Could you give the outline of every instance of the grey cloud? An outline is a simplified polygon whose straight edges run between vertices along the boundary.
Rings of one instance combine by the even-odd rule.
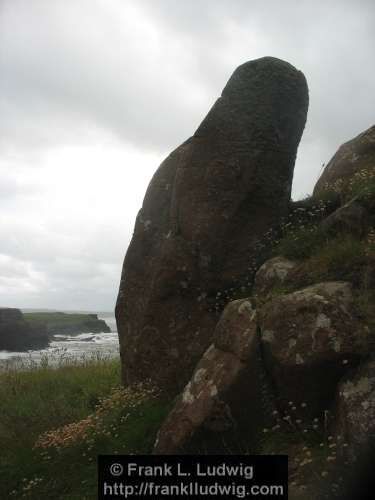
[[[289,59],[307,74],[311,92],[309,125],[312,129],[311,137],[320,136],[332,146],[369,125],[374,101],[368,102],[374,77],[371,59],[375,43],[373,26],[374,8],[370,1],[357,4],[343,0],[320,4],[303,1],[267,2],[241,0],[229,3],[223,0],[202,2],[175,2],[171,0],[124,2],[127,6],[136,6],[159,35],[160,51],[145,53],[140,46],[140,41],[125,22],[114,27],[115,13],[105,9],[105,2],[46,2],[34,0],[28,4],[20,0],[7,0],[4,9],[1,35],[2,94],[7,115],[16,117],[10,124],[10,138],[4,126],[0,129],[3,142],[7,139],[33,138],[33,133],[43,141],[52,134],[51,141],[68,140],[85,140],[85,130],[93,126],[101,127],[140,147],[164,151],[176,145],[192,134],[236,66],[245,60],[267,54]],[[239,30],[240,51],[226,54],[228,43],[235,29]],[[206,97],[206,102],[194,99],[195,93]],[[83,22],[71,23],[74,16]]]
[[[374,123],[375,97],[374,91],[375,69],[372,62],[375,45],[375,9],[373,1],[333,0],[329,2],[258,0],[192,0],[185,2],[170,0],[65,0],[1,0],[0,8],[0,254],[4,256],[0,268],[0,295],[6,292],[9,304],[23,301],[23,306],[81,308],[113,308],[123,256],[133,228],[133,201],[110,185],[113,172],[103,163],[103,189],[99,177],[91,185],[89,165],[77,164],[83,189],[99,189],[100,203],[113,205],[113,216],[105,212],[107,221],[98,220],[98,211],[88,212],[83,195],[80,207],[76,193],[66,192],[66,204],[73,203],[78,212],[64,214],[64,207],[50,208],[59,212],[47,217],[45,173],[39,164],[44,153],[59,155],[59,147],[105,143],[111,136],[125,147],[131,145],[141,152],[168,152],[192,134],[219,94],[235,67],[247,60],[267,55],[285,58],[305,73],[310,87],[310,107],[307,125],[298,154],[294,185],[294,197],[310,193],[322,167],[341,144]],[[112,180],[130,185],[134,182],[134,166],[124,163],[124,175]],[[144,190],[149,180],[149,170],[144,175]]]
[[[3,230],[0,225],[2,235],[6,236],[7,244],[1,246],[0,261],[0,305],[14,305],[14,300],[18,300],[22,307],[50,307],[91,309],[95,308],[110,310],[114,308],[114,298],[120,276],[120,262],[123,256],[125,241],[120,240],[115,248],[108,252],[108,246],[111,242],[98,238],[98,234],[91,237],[81,233],[81,239],[85,242],[84,249],[74,249],[74,244],[62,247],[58,245],[61,238],[52,234],[48,237],[39,235],[40,241],[36,237],[30,238],[30,233],[36,232],[34,227],[30,228],[29,234],[24,228],[17,228],[10,233]],[[75,234],[69,237],[73,241]]]
[[[38,187],[31,185],[11,176],[7,175],[1,175],[0,180],[0,206],[6,203],[12,202],[16,202],[20,197],[25,198],[23,197],[31,196],[38,192]]]
[[[77,130],[95,126],[109,129],[131,143],[160,150],[172,141],[180,140],[180,133],[174,124],[177,117],[183,129],[191,114],[191,106],[182,93],[185,89],[183,80],[179,80],[165,60],[165,67],[160,67],[144,58],[136,46],[129,51],[127,45],[133,38],[125,32],[111,32],[111,23],[115,18],[104,19],[101,15],[105,5],[97,4],[93,10],[91,2],[70,3],[69,8],[59,2],[30,2],[28,9],[25,3],[15,0],[6,4],[0,26],[1,58],[2,82],[1,91],[4,110],[10,118],[10,132],[16,136],[17,132],[33,136],[33,132],[43,140],[45,135],[53,135],[56,142],[64,140],[73,123],[73,135],[77,134]],[[90,11],[91,23],[100,28],[93,37],[85,36],[84,26],[73,26],[68,30],[71,14],[84,18],[86,9]],[[2,141],[6,136],[6,128],[2,126]]]

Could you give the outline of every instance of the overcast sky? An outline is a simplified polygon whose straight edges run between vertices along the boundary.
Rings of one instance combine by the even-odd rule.
[[[282,1],[230,0],[0,0],[0,305],[15,307],[45,307],[61,309],[109,310],[114,307],[123,259],[148,182],[161,161],[167,154],[193,133],[212,105],[235,68],[245,61],[268,55],[286,59],[305,73],[310,88],[310,109],[296,164],[293,197],[297,199],[310,193],[324,163],[328,161],[339,145],[375,123],[375,3],[371,0]]]

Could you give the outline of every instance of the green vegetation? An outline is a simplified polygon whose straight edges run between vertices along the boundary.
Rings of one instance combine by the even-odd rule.
[[[325,240],[325,237],[318,226],[312,224],[307,226],[299,226],[290,228],[281,239],[275,249],[274,253],[285,257],[292,260],[301,260],[310,257],[322,244]]]
[[[49,334],[79,333],[94,332],[110,332],[109,328],[103,320],[98,319],[96,314],[62,313],[64,312],[32,312],[32,313],[23,313],[25,320],[31,324],[45,324]]]
[[[321,247],[317,248],[307,264],[313,277],[318,280],[348,280],[356,284],[367,261],[367,242],[348,235],[342,235],[327,240]]]
[[[24,317],[29,321],[47,322],[52,323],[54,322],[60,324],[68,324],[86,321],[86,320],[90,318],[89,314],[74,313],[52,312],[32,312],[30,313],[23,313]]]
[[[300,276],[304,275],[306,282],[313,282],[325,280],[349,280],[358,288],[364,287],[366,265],[372,267],[375,254],[375,227],[369,228],[367,234],[362,237],[344,231],[331,234],[324,230],[320,223],[325,217],[344,204],[355,198],[369,211],[368,221],[370,226],[374,223],[372,214],[375,206],[375,169],[363,169],[347,180],[340,179],[333,185],[328,186],[319,199],[312,197],[293,203],[290,214],[282,226],[280,238],[274,242],[273,255],[281,255],[292,260],[299,261],[299,272]]]
[[[292,260],[301,260],[309,257],[327,240],[326,236],[320,228],[320,222],[331,213],[340,206],[336,193],[330,193],[322,199],[317,199],[313,197],[306,197],[305,199],[292,203],[291,209],[287,218],[282,224],[279,238],[273,241],[273,255],[281,255]]]
[[[96,460],[97,454],[124,453],[147,453],[151,451],[156,432],[168,409],[168,405],[160,399],[152,388],[140,386],[125,389],[120,387],[120,361],[98,357],[84,359],[79,362],[62,358],[58,367],[54,369],[46,358],[41,366],[30,365],[21,370],[9,368],[0,373],[0,445],[2,451],[0,455],[0,498],[63,499],[96,499]]]

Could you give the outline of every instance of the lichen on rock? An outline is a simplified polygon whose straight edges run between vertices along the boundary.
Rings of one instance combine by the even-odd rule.
[[[125,258],[116,309],[124,383],[132,383],[151,378],[163,390],[175,394],[186,384],[196,364],[210,344],[220,311],[211,306],[218,292],[253,281],[248,263],[260,259],[259,242],[272,227],[277,226],[288,210],[296,152],[305,125],[308,103],[308,90],[304,75],[288,63],[272,57],[264,57],[241,65],[235,70],[218,99],[193,136],[169,155],[156,172],[147,190],[143,204],[137,218],[133,237]],[[178,347],[179,359],[169,355],[173,347]]]

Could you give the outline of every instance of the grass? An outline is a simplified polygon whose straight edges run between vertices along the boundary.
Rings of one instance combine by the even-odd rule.
[[[32,325],[46,325],[47,331],[49,334],[70,333],[79,333],[95,331],[109,331],[109,328],[103,320],[99,320],[96,315],[92,314],[69,313],[55,312],[37,312],[35,313],[24,313],[23,315],[25,320]]]
[[[311,280],[347,280],[352,281],[354,285],[359,286],[359,280],[363,270],[375,253],[375,229],[371,227],[366,237],[362,238],[343,232],[332,235],[326,233],[320,224],[320,214],[326,214],[328,205],[330,212],[335,203],[332,199],[329,205],[326,199],[320,203],[312,198],[294,204],[294,210],[287,221],[282,225],[280,238],[274,242],[273,255],[280,255],[303,264],[303,269],[306,276],[310,276]],[[346,196],[350,189],[350,197],[356,196],[360,200],[367,200],[367,204],[375,199],[375,180],[362,172],[360,176],[354,177],[347,187]]]
[[[311,196],[291,204],[291,209],[288,217],[282,224],[280,237],[274,244],[273,255],[282,255],[293,260],[304,260],[318,253],[322,254],[321,250],[324,246],[325,256],[332,264],[335,259],[338,265],[345,264],[338,261],[342,257],[354,258],[354,266],[357,262],[354,251],[358,249],[362,258],[364,245],[344,235],[340,235],[339,238],[333,239],[328,237],[321,228],[320,222],[335,210],[351,200],[356,199],[372,213],[375,206],[375,167],[372,165],[357,172],[348,180],[339,179],[332,185],[327,184],[319,198]],[[340,246],[341,240],[345,248],[341,251]],[[337,253],[337,258],[332,254]]]
[[[281,255],[292,260],[302,260],[311,256],[321,244],[325,241],[325,237],[315,224],[293,227],[286,231],[284,235],[275,247],[274,254],[277,255]]]
[[[67,324],[74,324],[78,322],[83,322],[94,318],[91,315],[87,314],[74,313],[52,312],[34,312],[32,313],[23,313],[24,318],[28,321],[33,322],[33,321],[46,323]]]
[[[273,243],[272,255],[282,255],[287,258],[294,260],[302,260],[307,258],[312,255],[317,248],[326,240],[326,236],[320,228],[320,222],[338,207],[337,195],[333,193],[334,196],[328,196],[323,199],[317,199],[313,197],[306,197],[305,199],[292,203],[289,215],[282,223],[279,236]]]
[[[157,397],[156,392],[151,387],[139,386],[125,389],[120,387],[120,360],[102,359],[97,357],[76,361],[64,361],[54,369],[49,362],[40,367],[31,366],[16,370],[10,367],[0,374],[0,398],[2,403],[0,409],[0,498],[95,499],[97,486],[96,459],[98,454],[122,453],[150,453],[156,432],[168,409],[168,405]]]
[[[349,235],[341,235],[335,238],[329,239],[320,247],[316,249],[314,253],[310,258],[308,263],[308,267],[314,278],[318,280],[348,280],[356,283],[361,274],[362,269],[365,265],[367,261],[367,254],[366,252],[367,246],[366,242]]]

